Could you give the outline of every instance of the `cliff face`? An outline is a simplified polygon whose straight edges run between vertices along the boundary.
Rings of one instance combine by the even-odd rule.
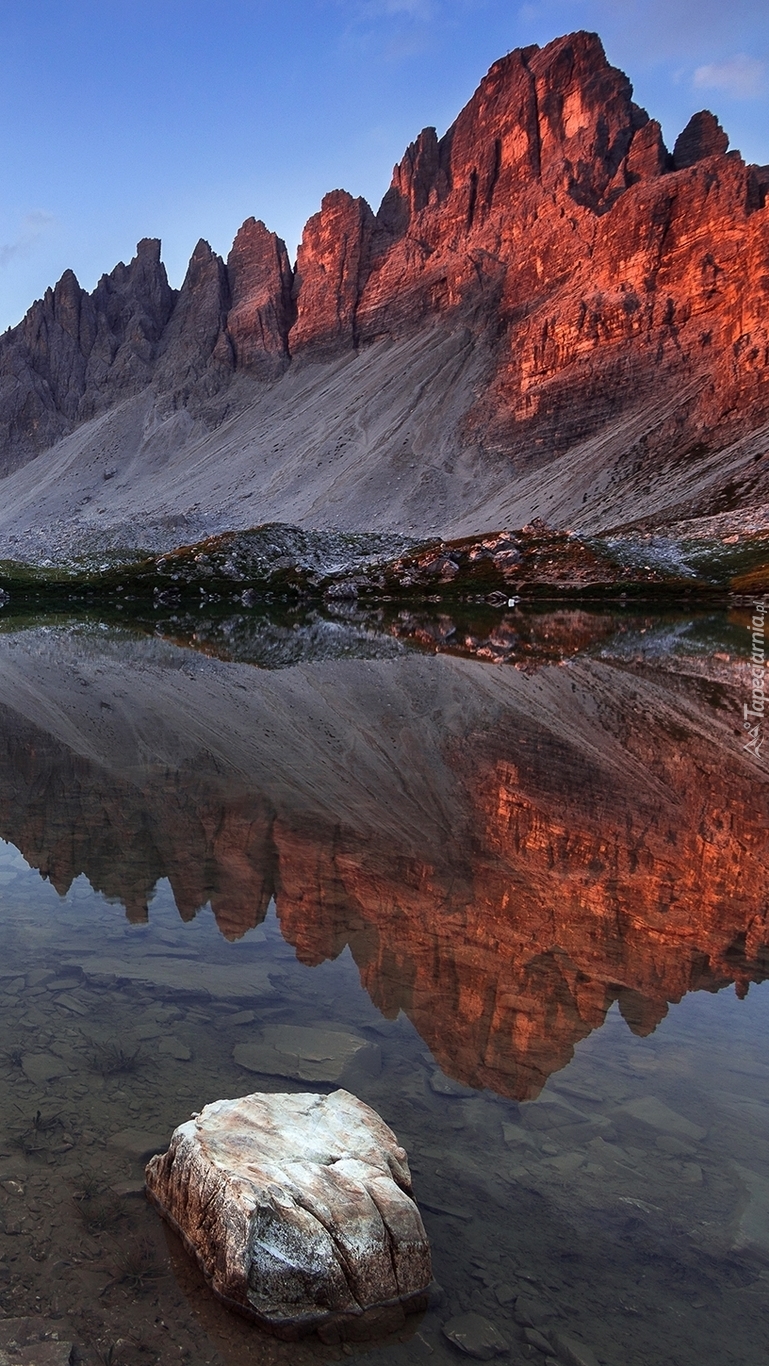
[[[632,1031],[646,1035],[686,992],[736,986],[739,993],[769,975],[765,770],[747,759],[734,732],[743,685],[732,665],[717,665],[712,678],[685,660],[674,670],[583,660],[526,675],[444,659],[297,667],[279,674],[201,663],[193,677],[137,656],[130,671],[109,649],[59,653],[50,636],[28,647],[22,636],[8,637],[0,652],[0,829],[62,894],[79,874],[142,921],[156,881],[167,876],[184,920],[209,901],[223,935],[233,940],[261,921],[273,896],[284,936],[307,965],[337,956],[348,944],[368,993],[386,1015],[406,1012],[449,1076],[522,1099],[531,1097],[617,1001]],[[147,761],[147,735],[158,760]]]
[[[746,167],[711,113],[696,113],[669,154],[657,123],[634,103],[628,77],[608,64],[597,36],[579,32],[540,48],[516,50],[495,64],[444,137],[427,128],[408,149],[377,212],[340,189],[328,195],[305,229],[294,272],[282,242],[252,218],[239,231],[226,265],[201,242],[178,297],[169,290],[155,243],[142,243],[135,261],[105,277],[88,297],[69,273],[0,343],[0,459],[7,471],[78,423],[148,385],[160,396],[160,414],[182,407],[215,423],[223,409],[212,402],[240,374],[272,382],[293,362],[332,360],[381,340],[396,341],[428,327],[463,328],[487,358],[485,384],[468,390],[454,445],[508,460],[511,480],[601,432],[648,398],[657,405],[656,418],[628,436],[610,478],[653,475],[662,460],[701,460],[769,420],[769,326],[769,229],[766,168]],[[739,503],[765,494],[755,469],[725,495]]]

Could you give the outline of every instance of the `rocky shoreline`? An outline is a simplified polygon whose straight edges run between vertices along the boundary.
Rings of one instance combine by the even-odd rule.
[[[232,602],[244,608],[278,600],[378,603],[406,600],[472,602],[507,608],[520,600],[580,599],[618,601],[641,598],[708,596],[764,591],[769,584],[769,533],[753,530],[716,538],[669,534],[628,534],[597,538],[554,529],[537,520],[519,530],[451,540],[435,539],[419,542],[401,536],[305,530],[284,524],[269,524],[240,532],[228,532],[160,553],[85,544],[74,555],[0,561],[0,589],[5,604],[44,600],[90,601],[98,597],[129,603],[151,599],[161,607]]]

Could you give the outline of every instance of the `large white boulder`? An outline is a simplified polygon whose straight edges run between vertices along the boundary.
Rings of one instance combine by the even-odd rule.
[[[145,1169],[148,1195],[198,1260],[216,1295],[279,1336],[292,1337],[316,1329],[323,1338],[364,1337],[399,1326],[406,1312],[423,1308],[431,1275],[430,1250],[420,1213],[413,1199],[407,1157],[392,1131],[373,1110],[343,1089],[329,1094],[258,1094],[213,1103],[174,1132],[167,1153],[153,1158]]]

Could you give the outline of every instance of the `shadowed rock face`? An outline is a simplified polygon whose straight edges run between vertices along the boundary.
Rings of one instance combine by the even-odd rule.
[[[163,335],[174,308],[175,292],[170,288],[160,257],[160,241],[147,239],[138,244],[136,257],[126,266],[121,264],[101,279],[91,295],[82,290],[71,270],[33,306],[20,324],[0,338],[0,473],[16,466],[54,442],[75,425],[145,387],[151,380]]]
[[[225,265],[201,242],[178,297],[168,287],[155,244],[142,242],[135,262],[118,268],[87,296],[69,272],[0,343],[0,465],[14,468],[92,415],[149,386],[161,419],[183,408],[212,426],[244,400],[242,389],[225,398],[239,374],[273,382],[293,360],[334,361],[378,340],[398,341],[432,327],[461,330],[484,358],[486,382],[468,382],[460,420],[453,424],[453,450],[509,459],[511,480],[609,428],[647,402],[656,414],[606,459],[609,482],[658,474],[661,460],[703,459],[769,419],[767,303],[769,287],[765,169],[746,166],[708,110],[695,115],[668,154],[658,123],[634,103],[628,77],[608,64],[598,36],[583,32],[511,53],[493,65],[452,127],[441,138],[429,127],[409,146],[376,215],[364,201],[335,189],[307,224],[293,273],[283,243],[253,218],[242,226]],[[756,494],[756,488],[730,482],[719,494],[731,507]],[[429,402],[429,386],[414,395],[417,409]],[[341,414],[326,413],[322,421],[341,430]]]
[[[105,655],[79,661],[77,676],[3,649],[4,706],[0,715],[0,830],[62,893],[79,873],[142,920],[156,879],[167,876],[185,920],[209,900],[223,935],[234,940],[259,922],[274,896],[283,934],[307,965],[333,958],[349,945],[368,993],[386,1015],[406,1012],[449,1076],[525,1100],[570,1059],[575,1043],[599,1026],[616,1000],[632,1031],[646,1035],[685,993],[735,984],[739,994],[768,975],[766,773],[745,755],[731,722],[739,713],[741,683],[729,665],[712,676],[697,663],[669,670],[584,660],[527,674],[445,658],[300,667],[276,676],[203,662],[194,681],[168,667],[123,669]],[[28,721],[27,666],[34,672],[38,713],[51,721]],[[160,759],[148,765],[141,737],[149,732]]]
[[[162,341],[160,358],[155,375],[155,384],[161,396],[161,407],[188,407],[194,412],[200,402],[213,395],[234,373],[233,349],[225,327],[231,297],[227,271],[220,257],[201,239],[195,248],[171,318]]]

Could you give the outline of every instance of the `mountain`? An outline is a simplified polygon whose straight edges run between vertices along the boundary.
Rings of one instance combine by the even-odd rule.
[[[494,64],[457,120],[441,139],[428,127],[407,150],[377,211],[341,189],[328,194],[306,226],[293,269],[283,242],[254,218],[243,223],[225,263],[200,241],[179,292],[169,288],[157,241],[144,240],[130,265],[119,265],[88,295],[69,271],[0,342],[0,467],[5,473],[0,542],[10,553],[33,538],[43,554],[69,532],[167,546],[198,535],[279,520],[300,526],[458,535],[522,525],[537,515],[553,526],[603,531],[638,523],[659,526],[717,517],[710,529],[765,525],[769,423],[769,168],[746,165],[711,112],[696,113],[669,153],[657,122],[634,102],[628,77],[608,63],[597,35],[579,32],[539,47],[515,50]]]

